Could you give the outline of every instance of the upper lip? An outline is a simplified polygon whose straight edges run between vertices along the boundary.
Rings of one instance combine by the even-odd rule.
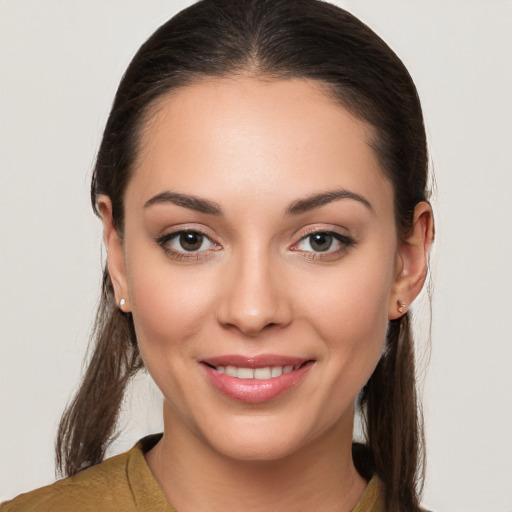
[[[264,354],[251,356],[247,356],[238,354],[227,354],[223,355],[210,357],[201,360],[201,362],[212,366],[233,366],[247,368],[261,368],[275,366],[294,366],[301,365],[310,360],[310,358],[290,356],[271,354]]]

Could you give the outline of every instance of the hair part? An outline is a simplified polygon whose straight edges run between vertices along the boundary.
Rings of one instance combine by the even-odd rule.
[[[96,203],[99,195],[104,194],[111,198],[113,223],[121,237],[124,229],[124,194],[132,173],[146,125],[159,100],[183,87],[201,80],[246,74],[265,79],[303,78],[315,81],[328,91],[334,100],[373,128],[376,135],[372,143],[384,173],[393,185],[396,226],[399,237],[405,239],[412,226],[414,210],[417,203],[428,199],[428,154],[421,107],[414,83],[402,62],[381,38],[353,15],[328,3],[317,0],[203,0],[183,10],[159,28],[141,47],[134,57],[121,81],[105,128],[92,179],[91,198],[94,211],[98,214]],[[390,322],[384,351],[376,369],[361,394],[362,413],[366,424],[366,446],[354,446],[354,462],[363,476],[376,472],[385,485],[386,511],[418,511],[424,464],[422,418],[416,391],[413,342],[407,314]],[[79,391],[61,419],[56,445],[58,466],[63,474],[72,475],[85,466],[100,463],[114,435],[120,406],[128,380],[143,366],[138,349],[132,316],[118,311],[109,276],[105,267],[102,294],[93,335],[94,348]]]

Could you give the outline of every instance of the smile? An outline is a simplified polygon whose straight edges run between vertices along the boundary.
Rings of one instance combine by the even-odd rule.
[[[214,358],[203,361],[201,365],[205,372],[208,380],[213,387],[227,398],[251,404],[267,402],[276,398],[289,391],[303,381],[315,363],[315,360],[277,356],[260,356],[252,358],[247,358],[240,356],[228,356],[219,358]]]

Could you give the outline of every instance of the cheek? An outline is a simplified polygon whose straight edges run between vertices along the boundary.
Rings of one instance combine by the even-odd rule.
[[[303,287],[305,291],[304,300],[307,296],[308,311],[330,334],[329,339],[337,334],[350,333],[357,337],[357,333],[363,339],[369,336],[374,330],[382,331],[382,327],[387,325],[388,304],[393,282],[393,256],[390,251],[389,257],[366,259],[341,267],[334,272],[326,273],[322,276],[315,275],[315,282],[305,283]]]
[[[127,265],[129,292],[137,338],[142,352],[148,352],[145,346],[150,346],[152,351],[157,353],[146,354],[155,359],[170,351],[175,352],[191,346],[198,337],[206,317],[212,309],[211,304],[212,290],[206,275],[193,269],[174,269],[158,255],[151,264],[151,258],[143,258],[134,254],[133,262],[147,261],[144,267]]]
[[[351,389],[351,393],[355,396],[370,377],[381,355],[385,340],[388,322],[388,304],[393,282],[393,252],[389,251],[388,255],[380,253],[381,258],[369,259],[360,264],[344,268],[334,275],[326,276],[325,282],[317,282],[315,286],[311,285],[306,287],[309,292],[309,307],[304,314],[308,315],[310,324],[314,326],[320,338],[324,340],[327,349],[326,356],[331,368],[333,380],[339,385],[337,389]]]
[[[200,352],[201,340],[205,338],[205,325],[212,309],[207,299],[211,294],[206,283],[182,272],[171,272],[168,265],[156,266],[139,272],[135,268],[131,275],[129,292],[136,335],[141,356],[148,371],[173,409],[181,411],[180,415],[185,418],[188,414],[186,403],[190,391],[187,384],[190,380],[190,372],[195,365],[195,357]]]

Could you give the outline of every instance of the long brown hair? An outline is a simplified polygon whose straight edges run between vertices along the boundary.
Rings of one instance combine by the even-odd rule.
[[[97,195],[106,194],[112,200],[114,225],[122,237],[123,230],[123,195],[132,172],[141,131],[155,101],[171,91],[206,77],[219,77],[244,73],[280,79],[299,77],[321,82],[337,102],[373,126],[377,135],[373,145],[384,172],[394,187],[395,217],[399,235],[404,239],[411,228],[415,204],[427,199],[428,154],[421,107],[413,81],[402,62],[381,38],[353,15],[330,4],[316,0],[203,0],[182,11],[163,25],[144,43],[131,62],[119,86],[103,136],[92,179],[91,198],[95,213]],[[364,477],[376,473],[385,484],[386,510],[419,511],[419,497],[424,468],[422,422],[416,391],[413,342],[407,314],[390,322],[384,351],[378,366],[361,393],[360,402],[365,423],[366,441],[354,448],[354,462]],[[111,281],[105,268],[102,294],[95,325],[92,355],[79,390],[62,417],[56,444],[58,469],[70,476],[85,466],[100,463],[114,435],[119,409],[128,381],[142,366],[131,314],[123,314],[115,303]]]

